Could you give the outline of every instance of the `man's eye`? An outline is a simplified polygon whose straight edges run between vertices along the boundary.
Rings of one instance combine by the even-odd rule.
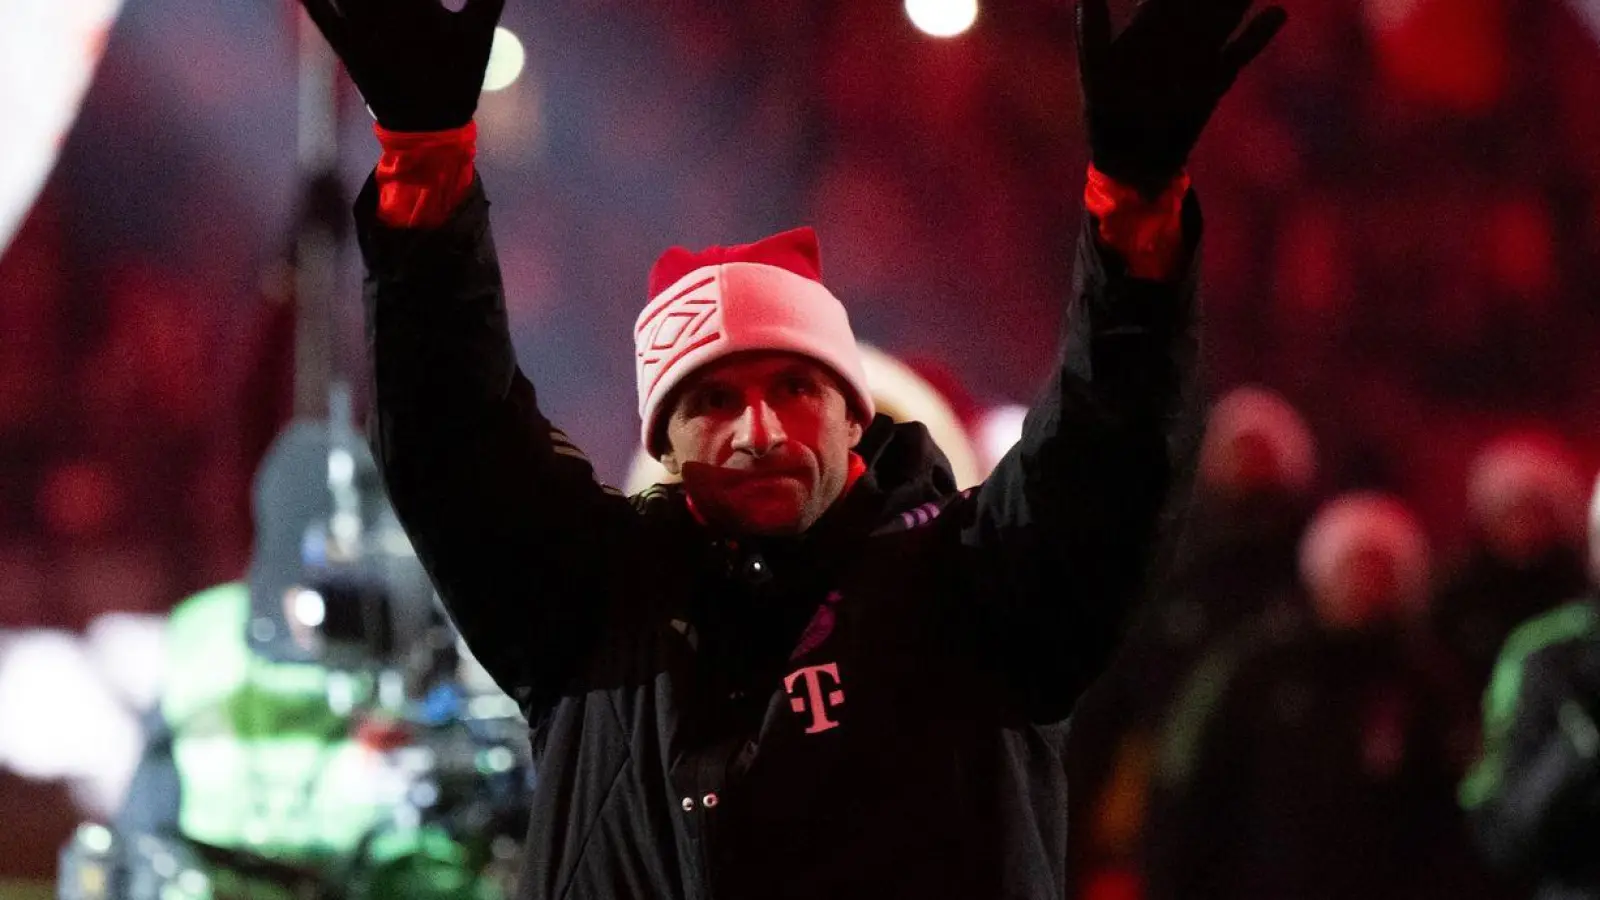
[[[817,391],[816,383],[811,379],[804,376],[791,376],[785,380],[783,387],[785,391],[794,396],[813,396]]]
[[[700,392],[696,406],[705,411],[712,412],[723,412],[735,407],[737,398],[734,392],[728,390],[712,389]]]

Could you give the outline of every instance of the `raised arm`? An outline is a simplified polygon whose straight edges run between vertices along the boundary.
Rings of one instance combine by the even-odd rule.
[[[1161,516],[1182,461],[1179,425],[1196,346],[1193,325],[1201,217],[1183,167],[1210,114],[1239,72],[1262,49],[1286,20],[1281,9],[1269,7],[1233,39],[1251,0],[1145,0],[1130,25],[1113,40],[1105,0],[1083,0],[1079,7],[1079,64],[1092,157],[1084,226],[1079,239],[1072,292],[1065,305],[1057,369],[1026,418],[1022,436],[969,503],[962,541],[976,578],[972,588],[977,626],[1034,716],[1059,719],[1110,658],[1132,603],[1151,567]]]
[[[356,203],[358,234],[367,272],[365,288],[369,353],[375,381],[370,438],[393,505],[449,612],[478,660],[534,719],[553,703],[595,646],[615,599],[634,517],[625,499],[596,480],[588,460],[540,413],[534,388],[516,364],[509,334],[500,272],[489,228],[488,202],[472,168],[475,106],[502,0],[472,0],[456,14],[431,0],[306,0],[305,6],[340,56],[376,118],[384,156]]]

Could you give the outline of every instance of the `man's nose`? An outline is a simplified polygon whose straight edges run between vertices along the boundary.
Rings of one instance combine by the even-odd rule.
[[[733,449],[757,457],[765,455],[785,440],[783,429],[776,413],[764,400],[756,400],[746,406],[739,419],[734,438]]]

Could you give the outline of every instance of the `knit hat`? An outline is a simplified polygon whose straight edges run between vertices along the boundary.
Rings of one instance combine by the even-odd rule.
[[[1585,480],[1578,461],[1559,434],[1535,430],[1518,430],[1501,435],[1480,449],[1474,457],[1468,475],[1467,496],[1470,514],[1480,527],[1487,527],[1520,503],[1535,502],[1547,509],[1559,526],[1562,542],[1580,546],[1584,532]]]
[[[1312,489],[1317,467],[1317,448],[1312,432],[1302,416],[1280,393],[1259,385],[1245,385],[1233,389],[1220,399],[1208,417],[1200,454],[1200,477],[1207,487],[1228,489],[1240,487],[1243,460],[1235,445],[1243,439],[1255,439],[1270,460],[1273,469],[1271,484],[1296,495],[1306,495]]]
[[[1421,525],[1407,506],[1393,496],[1375,492],[1352,492],[1335,497],[1320,509],[1307,527],[1299,546],[1299,568],[1303,584],[1315,601],[1333,593],[1340,576],[1348,577],[1348,566],[1353,556],[1364,550],[1380,551],[1393,562],[1402,611],[1415,615],[1421,613],[1427,601],[1430,570],[1430,552],[1427,538]]]
[[[786,351],[806,356],[828,367],[839,377],[853,410],[869,422],[876,412],[861,357],[843,305],[821,282],[820,251],[814,230],[804,226],[749,244],[692,251],[679,247],[670,248],[654,263],[649,280],[650,299],[635,324],[636,376],[642,443],[652,456],[659,457],[664,450],[657,440],[661,418],[671,412],[666,399],[692,372],[732,354],[757,350]]]

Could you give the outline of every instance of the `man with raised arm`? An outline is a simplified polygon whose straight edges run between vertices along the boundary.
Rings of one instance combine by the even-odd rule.
[[[1092,160],[1073,288],[1061,310],[1061,353],[1017,444],[979,488],[961,493],[923,427],[876,416],[844,305],[824,285],[816,236],[802,228],[739,246],[668,250],[654,266],[634,334],[641,441],[680,481],[627,498],[597,481],[589,461],[545,415],[513,355],[484,189],[473,168],[475,105],[502,0],[471,0],[457,13],[431,0],[303,0],[374,112],[383,156],[357,203],[375,387],[371,439],[395,507],[450,612],[478,659],[522,705],[533,734],[538,780],[520,893],[523,898],[1053,898],[1066,891],[1066,798],[1060,758],[1068,714],[1110,655],[1143,580],[1178,464],[1172,439],[1191,357],[1199,215],[1184,164],[1219,99],[1287,18],[1274,7],[1243,23],[1253,0],[1148,0],[1114,40],[1105,0],[1085,0],[1078,11],[1080,63]]]

